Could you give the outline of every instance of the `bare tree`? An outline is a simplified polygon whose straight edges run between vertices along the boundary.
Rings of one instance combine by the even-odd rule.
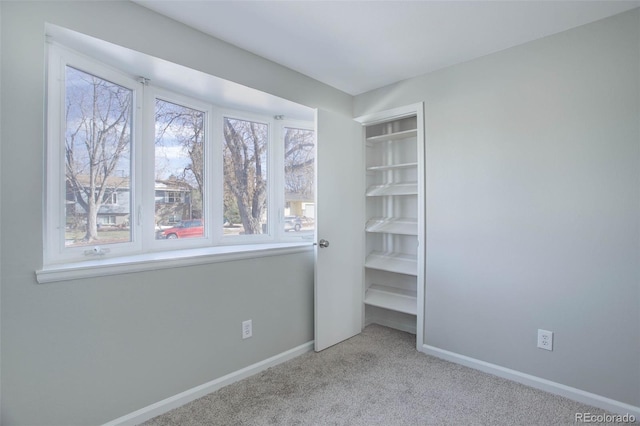
[[[285,160],[284,164],[285,172],[285,191],[312,199],[314,195],[315,169],[315,141],[314,132],[310,130],[291,128],[285,128],[284,138]]]
[[[195,185],[201,194],[203,193],[204,171],[204,118],[205,114],[201,111],[168,102],[166,101],[156,100],[156,145],[162,144],[167,133],[171,133],[170,139],[174,141],[186,151],[190,162],[183,170],[180,178],[184,181]]]
[[[264,124],[236,119],[224,118],[224,136],[225,140],[224,157],[225,191],[229,191],[235,198],[239,214],[246,234],[262,234],[261,222],[266,206],[267,181],[266,176],[266,152],[268,144],[268,126]]]
[[[156,100],[155,111],[156,132],[155,139],[156,147],[167,145],[180,147],[187,162],[180,172],[171,167],[168,172],[156,169],[156,179],[168,179],[169,176],[160,176],[165,173],[176,179],[178,184],[186,184],[193,188],[197,188],[195,192],[191,191],[188,195],[190,207],[189,212],[189,218],[197,217],[201,218],[203,213],[202,198],[204,191],[204,137],[205,130],[204,123],[205,113],[198,110],[162,100]]]
[[[68,67],[67,70],[65,155],[66,159],[66,183],[74,195],[75,201],[86,211],[86,233],[83,241],[89,242],[98,239],[97,228],[97,215],[108,194],[127,184],[129,180],[126,172],[121,176],[114,176],[114,170],[130,170],[129,157],[131,141],[131,119],[132,91],[126,88],[78,70]]]

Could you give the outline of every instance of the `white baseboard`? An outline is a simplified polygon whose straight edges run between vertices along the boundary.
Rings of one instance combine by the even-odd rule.
[[[188,390],[168,398],[106,423],[104,426],[134,426],[179,407],[228,385],[253,375],[274,366],[313,350],[314,342],[311,341],[297,347],[224,376]]]
[[[554,394],[582,403],[606,410],[613,413],[622,415],[626,414],[633,415],[636,419],[640,419],[640,407],[618,401],[585,391],[504,367],[486,362],[428,345],[423,345],[421,352],[449,361],[504,378],[538,389]]]

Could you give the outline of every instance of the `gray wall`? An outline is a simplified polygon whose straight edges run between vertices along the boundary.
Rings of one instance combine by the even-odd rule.
[[[34,271],[42,267],[44,67],[44,35],[46,21],[228,79],[314,107],[320,107],[351,115],[352,97],[282,67],[197,32],[129,2],[0,2],[2,64],[1,74],[2,143],[1,184],[2,202],[1,245],[2,423],[8,425],[100,424],[313,340],[313,257],[311,251],[290,255],[41,285],[36,283]],[[244,341],[240,339],[241,321],[252,317],[255,337]]]
[[[354,104],[356,115],[425,100],[427,171],[427,250],[425,344],[548,379],[640,407],[640,228],[640,135],[639,130],[640,18],[637,10],[358,96]],[[555,332],[554,352],[536,349],[536,331],[539,327]]]

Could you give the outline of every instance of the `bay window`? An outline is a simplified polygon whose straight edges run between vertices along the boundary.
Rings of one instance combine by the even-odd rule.
[[[188,84],[188,80],[166,87],[68,49],[53,42],[49,47],[47,102],[47,178],[46,185],[45,266],[173,250],[303,240],[313,234],[315,211],[315,136],[311,122],[286,120],[276,111],[246,111],[211,102],[205,91],[194,97],[194,90],[182,91],[175,88]]]

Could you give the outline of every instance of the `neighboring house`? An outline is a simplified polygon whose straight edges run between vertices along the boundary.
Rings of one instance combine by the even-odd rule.
[[[167,180],[155,180],[155,215],[156,225],[160,227],[167,226],[171,226],[183,220],[201,216],[200,208],[194,205],[193,193],[194,189],[191,185],[186,182],[178,180],[173,175]]]
[[[116,176],[111,176],[106,179],[106,189],[103,197],[102,204],[98,212],[97,220],[98,226],[110,226],[127,227],[129,223],[130,205],[130,186],[128,177]],[[86,200],[86,194],[81,190],[76,190],[71,183],[67,179],[66,190],[66,210],[67,226],[73,228],[83,227],[86,222],[86,210],[83,205]],[[76,177],[79,184],[85,187],[89,186],[89,175],[80,175]]]
[[[304,217],[308,219],[315,219],[315,203],[314,194],[307,194],[285,191],[285,216],[293,216]]]
[[[192,201],[192,194],[193,188],[188,183],[178,180],[174,176],[166,180],[155,180],[155,198],[156,224],[166,226],[174,224],[183,219],[191,218],[194,213],[194,207]],[[130,184],[129,179],[125,177],[112,176],[107,179],[107,188],[103,197],[103,202],[98,212],[97,220],[98,226],[128,227],[131,209],[130,202]],[[85,195],[80,191],[75,191],[67,181],[67,192],[66,196],[67,204],[67,225],[74,227],[83,226],[86,221],[86,211],[79,198],[85,199]],[[88,186],[89,180],[88,176],[81,176],[77,178],[81,184]]]

